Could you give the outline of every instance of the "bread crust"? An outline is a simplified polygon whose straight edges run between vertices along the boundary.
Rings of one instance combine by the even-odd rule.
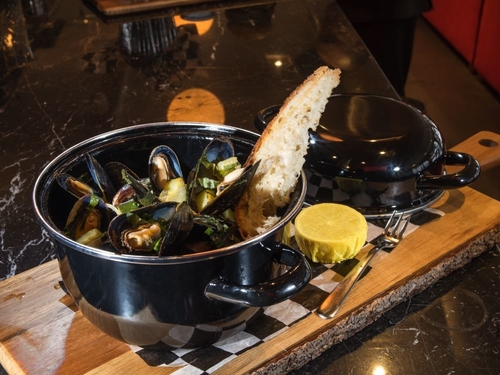
[[[235,216],[241,235],[246,239],[257,235],[266,231],[279,221],[277,210],[289,203],[291,194],[295,187],[301,172],[309,144],[309,130],[315,130],[333,89],[340,83],[340,70],[322,66],[313,73],[287,97],[280,108],[279,112],[268,125],[255,145],[244,165],[252,165],[261,159],[259,167],[250,185],[241,196],[235,208]]]

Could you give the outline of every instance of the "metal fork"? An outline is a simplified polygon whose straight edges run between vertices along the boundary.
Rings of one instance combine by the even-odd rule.
[[[375,245],[334,289],[315,312],[322,318],[327,319],[333,318],[340,308],[343,302],[375,254],[381,249],[392,249],[396,247],[401,240],[411,217],[410,215],[403,219],[403,214],[397,214],[395,210],[390,217],[385,227],[380,235],[375,240]],[[397,230],[402,222],[403,225],[399,231]]]

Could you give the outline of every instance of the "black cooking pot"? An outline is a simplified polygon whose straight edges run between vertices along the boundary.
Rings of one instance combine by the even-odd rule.
[[[154,147],[163,144],[170,146],[180,159],[185,176],[194,166],[204,148],[215,136],[228,136],[232,141],[240,162],[245,160],[259,136],[252,132],[221,125],[194,123],[154,123],[117,130],[87,140],[69,149],[54,159],[42,172],[35,184],[33,198],[35,213],[41,225],[49,234],[57,249],[60,270],[65,286],[85,317],[107,334],[131,344],[143,346],[153,346],[162,342],[168,346],[189,348],[207,345],[236,333],[243,329],[262,311],[262,307],[274,304],[289,298],[306,286],[311,277],[310,266],[301,253],[280,243],[281,228],[301,210],[306,191],[303,174],[299,180],[288,207],[283,210],[281,220],[267,232],[247,241],[215,250],[180,256],[163,256],[122,255],[85,246],[69,239],[62,232],[67,216],[75,200],[54,181],[58,174],[64,172],[79,177],[86,169],[84,154],[90,153],[103,165],[110,161],[121,161],[140,175],[146,175],[149,154]]]
[[[395,210],[410,212],[422,209],[436,201],[446,189],[462,187],[471,183],[480,175],[480,165],[470,154],[448,151],[440,131],[430,118],[416,109],[402,102],[386,97],[358,94],[341,94],[330,97],[317,131],[310,133],[310,146],[304,167],[307,178],[307,203],[334,202],[348,205],[356,209],[368,218],[388,215]],[[255,118],[255,126],[262,131],[279,110],[279,106],[272,106],[261,111]],[[463,165],[462,170],[451,174],[446,173],[446,165]]]

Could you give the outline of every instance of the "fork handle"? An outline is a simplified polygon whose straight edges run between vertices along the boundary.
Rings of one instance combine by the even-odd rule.
[[[377,245],[370,250],[347,275],[333,290],[318,308],[316,312],[321,318],[326,319],[332,318],[336,315],[342,304],[354,285],[357,281],[377,251],[383,248],[384,244],[383,243]]]

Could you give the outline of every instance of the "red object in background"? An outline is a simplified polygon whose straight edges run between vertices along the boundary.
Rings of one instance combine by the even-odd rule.
[[[424,18],[450,43],[496,92],[500,94],[500,0],[433,0],[433,10],[424,14]]]
[[[500,1],[496,0],[484,0],[483,10],[479,30],[475,57],[473,62],[473,66],[484,79],[500,94]]]
[[[472,64],[474,59],[475,51],[483,0],[433,0],[433,10],[425,13],[424,16],[442,35],[468,62]],[[498,0],[492,0],[492,2],[498,2]]]

